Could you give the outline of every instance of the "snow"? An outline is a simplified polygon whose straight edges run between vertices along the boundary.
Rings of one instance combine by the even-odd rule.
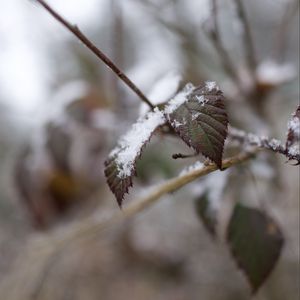
[[[288,153],[291,156],[299,156],[300,154],[300,147],[299,143],[297,144],[295,144],[290,147],[289,146]]]
[[[299,139],[300,137],[300,121],[299,117],[298,117],[294,115],[293,114],[293,118],[288,122],[288,131],[291,132],[289,131],[293,132],[294,136]]]
[[[180,106],[188,100],[188,95],[193,91],[195,87],[193,84],[189,83],[183,88],[183,90],[178,93],[174,98],[170,100],[168,104],[165,108],[164,112],[167,114],[171,114]]]
[[[202,113],[198,112],[192,115],[192,121],[196,120],[199,116],[199,115]]]
[[[205,87],[207,88],[209,92],[213,91],[215,89],[219,90],[219,88],[215,81],[206,81],[205,83]]]
[[[138,157],[143,146],[150,138],[155,129],[161,125],[165,124],[165,118],[163,112],[159,111],[156,107],[153,112],[149,112],[145,117],[139,119],[132,127],[121,139],[117,147],[110,153],[109,157],[116,157],[116,162],[118,169],[118,177],[123,178],[131,176],[134,169],[134,163],[137,157]]]
[[[259,82],[266,83],[274,85],[278,85],[286,82],[292,79],[296,76],[296,71],[293,65],[289,64],[279,64],[275,62],[270,60],[266,60],[259,65],[256,72],[257,73],[257,77]]]
[[[196,98],[200,105],[203,106],[207,103],[209,102],[207,101],[209,100],[205,99],[204,95],[199,96],[198,94],[196,97]]]
[[[140,154],[141,150],[144,145],[150,138],[155,129],[166,122],[165,114],[170,114],[174,111],[183,103],[187,101],[187,97],[195,88],[192,84],[188,83],[174,98],[169,101],[169,103],[163,111],[160,111],[157,107],[152,111],[147,113],[144,117],[140,117],[136,123],[132,127],[120,140],[116,148],[111,151],[108,157],[114,158],[118,169],[118,178],[124,178],[132,175],[134,168],[134,164],[136,159]],[[183,125],[178,122],[174,125],[178,126]]]
[[[172,124],[175,128],[179,128],[177,127],[184,125],[176,120],[173,120]]]
[[[202,169],[204,166],[204,164],[199,161],[196,162],[192,165],[189,166],[185,168],[180,172],[179,176],[184,176],[189,173],[194,171]]]
[[[281,147],[281,142],[278,140],[273,138],[269,143],[269,146],[275,151]]]
[[[230,127],[229,130],[229,136],[231,136],[231,138],[239,140],[239,141],[247,146],[248,145],[266,148],[270,149],[274,151],[278,151],[284,149],[284,147],[281,142],[281,141],[278,140],[273,138],[274,139],[269,140],[269,138],[265,136],[258,136],[252,133],[247,133],[241,130],[240,130]]]

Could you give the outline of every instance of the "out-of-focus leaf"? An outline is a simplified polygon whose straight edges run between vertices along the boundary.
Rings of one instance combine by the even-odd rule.
[[[284,241],[283,235],[279,227],[274,220],[264,213],[256,209],[237,204],[234,209],[230,222],[227,229],[227,238],[232,254],[238,265],[245,274],[252,288],[253,293],[255,293],[267,278],[278,260]]]
[[[168,115],[169,122],[173,128],[187,145],[209,158],[217,164],[220,169],[222,166],[222,159],[224,143],[227,136],[227,131],[228,119],[225,108],[225,99],[222,93],[217,86],[215,82],[205,82],[187,95],[187,101],[184,102]]]
[[[69,171],[69,157],[71,145],[71,137],[64,131],[63,127],[52,124],[54,123],[49,123],[47,126],[47,141],[46,146],[57,168],[67,172]]]
[[[135,167],[137,158],[141,155],[143,148],[150,139],[155,130],[166,122],[164,115],[161,111],[156,108],[153,112],[147,113],[145,117],[139,119],[126,134],[120,140],[117,147],[111,152],[105,163],[105,174],[109,187],[116,197],[118,203],[121,207],[124,195],[132,185],[132,178],[136,173],[136,167]]]
[[[210,203],[207,192],[205,194],[195,200],[195,208],[197,215],[209,233],[214,237],[216,236],[216,227],[217,223],[216,212],[210,208]]]

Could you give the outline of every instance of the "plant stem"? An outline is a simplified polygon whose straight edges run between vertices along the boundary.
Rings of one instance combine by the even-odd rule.
[[[71,225],[70,230],[66,230],[64,235],[62,237],[58,232],[57,236],[54,232],[51,236],[46,237],[45,243],[39,244],[42,248],[50,242],[51,246],[58,250],[64,247],[66,244],[75,240],[81,240],[85,238],[93,236],[103,230],[144,210],[157,202],[162,196],[175,191],[189,183],[218,169],[217,165],[212,163],[208,165],[205,165],[201,168],[188,171],[184,175],[178,176],[163,183],[157,186],[153,187],[152,191],[149,192],[148,195],[128,205],[121,211],[114,212],[112,215],[102,218],[89,217],[85,221]],[[251,152],[244,152],[230,158],[223,160],[222,165],[224,169],[231,167],[244,162],[254,157],[255,153],[260,149],[256,149]]]
[[[35,0],[40,4],[59,22],[71,32],[88,48],[101,60],[125,83],[130,89],[136,93],[136,95],[152,109],[155,107],[146,96],[142,92],[115,64],[98,48],[81,32],[77,25],[73,25],[66,20],[43,0]]]
[[[213,29],[210,33],[210,36],[215,48],[217,51],[220,57],[223,68],[232,79],[239,85],[239,78],[235,68],[228,53],[223,44],[220,31],[218,19],[218,14],[219,16],[218,9],[217,0],[211,0],[211,5],[213,25]]]
[[[251,32],[250,24],[245,11],[244,7],[242,3],[242,0],[234,0],[236,7],[237,10],[237,14],[244,28],[243,37],[244,44],[244,48],[246,53],[246,57],[248,65],[248,67],[252,74],[254,81],[256,81],[256,72],[257,62],[254,45]]]

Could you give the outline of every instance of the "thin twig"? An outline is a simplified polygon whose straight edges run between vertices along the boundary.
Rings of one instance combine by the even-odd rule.
[[[213,29],[211,30],[210,35],[212,41],[220,57],[223,68],[231,78],[239,84],[239,78],[238,76],[235,68],[228,53],[223,44],[219,27],[218,16],[219,15],[218,10],[217,0],[211,0],[212,7],[212,11]]]
[[[287,148],[281,142],[281,141],[273,138],[271,139],[265,136],[258,136],[252,133],[248,133],[242,130],[234,128],[235,127],[229,127],[228,134],[229,138],[247,146],[252,146],[262,148],[273,151],[273,152],[281,154],[285,156],[290,160],[294,160],[297,161],[297,165],[300,164],[300,153],[296,153],[292,154],[287,151]]]
[[[144,102],[153,110],[154,106],[146,96],[142,92],[115,64],[98,48],[81,32],[77,25],[73,25],[66,20],[58,13],[53,9],[43,0],[35,0],[40,4],[59,22],[64,26],[71,32],[100,59],[124,82],[129,88],[137,94],[140,99]]]
[[[142,211],[154,204],[164,195],[175,191],[189,183],[218,169],[218,168],[213,162],[198,169],[193,169],[188,171],[182,175],[178,176],[163,183],[158,186],[156,186],[149,192],[147,196],[143,197],[139,200],[135,201],[127,206],[122,211],[118,211],[109,216],[100,219],[93,217],[88,218],[84,222],[77,224],[73,224],[70,228],[70,230],[65,230],[63,236],[61,233],[55,234],[54,232],[52,236],[46,237],[44,242],[40,240],[38,244],[43,248],[49,244],[58,250],[65,246],[66,244],[75,240],[83,239],[94,235],[109,227]],[[254,150],[250,152],[244,152],[236,156],[223,160],[222,165],[224,169],[231,167],[244,162],[253,157],[258,150]]]
[[[295,16],[296,16],[299,11],[299,0],[293,0],[295,1],[286,4],[286,9],[284,13],[283,14],[281,22],[280,21],[277,37],[276,43],[274,48],[275,50],[274,56],[279,62],[283,62],[286,48],[287,48],[287,42],[288,32],[289,26],[294,17]]]
[[[62,252],[70,243],[75,241],[82,242],[87,238],[91,238],[105,229],[114,225],[121,221],[133,216],[154,204],[164,195],[175,191],[189,183],[218,169],[218,167],[212,163],[197,169],[191,169],[184,174],[169,180],[162,184],[153,188],[153,191],[146,196],[124,208],[122,212],[120,211],[114,213],[109,217],[100,219],[91,217],[80,223],[77,226],[73,224],[70,231],[65,231],[62,237],[61,233],[60,233],[49,236],[37,241],[37,247],[34,248],[36,256],[41,254],[46,256],[46,262],[43,267],[39,279],[32,292],[36,299],[40,296],[47,278],[53,267],[53,261],[57,259]],[[251,152],[245,152],[231,158],[223,160],[222,164],[224,169],[225,169],[244,162],[252,158],[258,150],[255,150]],[[33,253],[32,248],[31,249],[31,253]]]
[[[246,57],[249,69],[253,76],[253,78],[256,82],[256,77],[255,72],[256,74],[257,61],[256,54],[255,50],[249,21],[243,5],[241,0],[234,0],[236,7],[237,11],[237,15],[240,20],[244,30],[243,31],[243,42],[246,55]]]

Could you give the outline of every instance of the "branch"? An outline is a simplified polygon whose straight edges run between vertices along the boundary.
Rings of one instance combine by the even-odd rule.
[[[50,242],[49,240],[49,236],[45,238],[46,246],[50,246],[55,248],[57,252],[70,242],[90,237],[100,232],[104,229],[109,227],[142,211],[154,204],[163,196],[167,194],[175,191],[189,183],[218,169],[218,168],[213,162],[200,168],[191,168],[183,174],[167,181],[157,186],[153,187],[152,191],[149,192],[147,196],[143,197],[139,200],[135,201],[127,206],[122,211],[118,211],[104,218],[95,217],[90,217],[83,222],[71,225],[69,228],[64,230],[64,234],[58,233],[53,233],[50,237]],[[223,160],[222,164],[224,169],[231,167],[244,162],[254,157],[255,153],[259,150],[255,150],[251,152],[245,152],[233,157]],[[45,247],[45,243],[41,243],[42,250]]]
[[[251,72],[255,80],[256,80],[256,76],[255,74],[257,65],[257,61],[255,51],[253,40],[252,38],[250,24],[245,11],[244,7],[242,3],[242,0],[234,0],[237,10],[237,15],[240,20],[242,25],[243,25],[244,30],[243,35],[243,42],[246,55],[246,57],[249,69]]]
[[[289,31],[289,26],[294,17],[296,16],[299,11],[299,0],[293,0],[295,1],[286,4],[286,9],[284,13],[283,14],[282,19],[279,25],[279,28],[276,43],[274,49],[275,47],[275,51],[274,55],[280,63],[281,62],[285,59],[284,58],[285,51],[287,47],[287,39]]]
[[[239,83],[239,78],[234,67],[230,57],[223,44],[220,31],[219,29],[218,16],[218,11],[217,0],[211,0],[212,8],[213,29],[211,30],[210,35],[210,36],[215,48],[220,56],[223,67],[223,68],[232,79],[238,83]]]
[[[237,141],[241,144],[262,148],[273,151],[273,152],[278,153],[279,153],[285,156],[290,160],[296,160],[298,165],[299,163],[300,165],[300,153],[290,153],[284,145],[278,140],[273,138],[271,139],[267,138],[269,137],[262,136],[258,136],[252,133],[247,133],[241,130],[237,129],[233,127],[230,127],[228,133],[229,138],[230,138]]]
[[[54,18],[71,32],[89,49],[101,60],[129,87],[134,93],[153,110],[154,106],[146,96],[142,92],[116,65],[99,49],[79,30],[78,26],[73,25],[66,20],[58,13],[53,9],[43,0],[36,0],[39,4],[43,6]]]

